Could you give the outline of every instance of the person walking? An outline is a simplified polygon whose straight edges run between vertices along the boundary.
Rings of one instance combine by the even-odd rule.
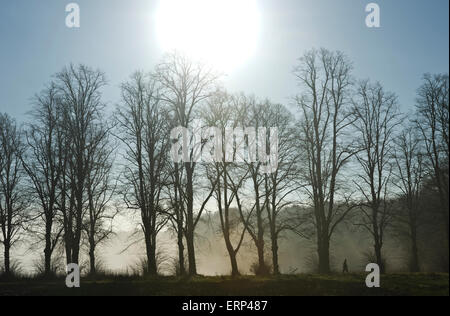
[[[343,265],[343,271],[344,275],[345,273],[349,273],[348,265],[347,263],[347,259],[345,259]]]

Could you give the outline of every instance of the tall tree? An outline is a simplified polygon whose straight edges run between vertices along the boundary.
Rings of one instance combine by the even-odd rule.
[[[87,197],[87,181],[90,170],[89,163],[91,159],[90,155],[93,146],[97,144],[99,139],[103,137],[103,131],[98,131],[97,125],[102,121],[104,106],[101,100],[101,90],[106,84],[105,75],[100,71],[94,70],[84,65],[69,65],[55,76],[55,81],[63,109],[63,116],[60,123],[65,133],[64,145],[67,155],[64,162],[62,188],[62,199],[60,203],[60,208],[63,216],[64,230],[64,239],[66,250],[66,257],[67,263],[79,263],[80,248]]]
[[[317,248],[319,261],[319,273],[330,273],[330,243],[332,236],[339,224],[345,220],[353,206],[345,207],[336,204],[336,199],[344,197],[340,191],[339,181],[343,168],[355,153],[355,149],[352,145],[352,137],[348,131],[353,119],[349,110],[352,66],[345,55],[340,52],[331,52],[325,49],[318,50],[312,50],[304,54],[294,72],[299,84],[304,90],[296,99],[298,105],[301,111],[301,118],[300,149],[305,155],[303,159],[306,163],[305,179],[307,192],[313,202],[314,218],[314,225],[316,229]]]
[[[29,204],[28,194],[24,194],[24,177],[25,175],[21,159],[25,149],[22,131],[18,128],[16,123],[11,117],[6,114],[0,114],[0,226],[1,230],[0,241],[3,245],[4,249],[4,270],[6,275],[11,274],[11,257],[10,255],[11,249],[20,238],[19,233],[27,221],[27,208]]]
[[[207,109],[204,115],[204,120],[208,128],[207,133],[203,136],[211,142],[211,146],[202,149],[214,157],[212,161],[207,162],[206,173],[210,181],[210,184],[214,191],[214,197],[217,203],[220,225],[225,244],[230,260],[232,277],[240,275],[237,259],[237,255],[243,243],[246,229],[246,223],[241,223],[239,214],[233,206],[235,202],[237,191],[235,187],[242,188],[246,178],[246,174],[235,172],[236,167],[235,162],[231,161],[227,155],[231,154],[236,155],[237,148],[231,140],[227,141],[229,130],[234,130],[237,126],[236,113],[233,100],[234,98],[224,91],[218,91],[208,103]]]
[[[51,83],[43,92],[35,97],[35,104],[31,116],[32,120],[26,132],[26,139],[28,148],[22,161],[32,185],[32,191],[38,206],[36,216],[43,221],[39,222],[37,231],[34,231],[38,237],[39,241],[43,240],[45,244],[44,253],[44,274],[48,275],[52,272],[51,267],[52,255],[60,239],[63,230],[59,223],[57,201],[61,176],[62,175],[61,166],[62,153],[65,149],[60,147],[58,140],[63,132],[59,123],[61,116],[61,109],[59,96],[55,84]],[[41,224],[44,228],[42,233]]]
[[[277,163],[273,165],[273,170],[269,173],[265,174],[265,197],[267,200],[267,204],[266,208],[271,242],[273,273],[276,275],[280,273],[278,250],[279,252],[279,239],[284,232],[289,231],[293,232],[300,236],[305,237],[301,230],[301,222],[293,223],[292,216],[288,211],[289,207],[294,205],[297,200],[294,196],[302,186],[301,180],[299,179],[300,171],[298,144],[293,116],[284,106],[277,104],[271,104],[268,109],[268,125],[272,127],[277,127],[278,148],[277,153]]]
[[[353,109],[355,119],[354,126],[358,137],[361,150],[356,157],[362,169],[362,173],[358,175],[359,180],[354,183],[365,200],[361,208],[362,214],[360,225],[369,231],[373,237],[375,258],[381,272],[385,273],[385,266],[382,251],[386,229],[392,223],[392,211],[389,199],[391,178],[393,169],[392,161],[395,132],[396,127],[400,124],[401,120],[398,110],[396,95],[385,91],[379,83],[373,84],[366,80],[359,83]]]
[[[193,122],[199,108],[212,94],[215,90],[218,77],[211,69],[200,63],[192,61],[185,55],[176,52],[166,55],[163,61],[156,67],[155,78],[161,87],[161,100],[169,106],[173,116],[176,125],[187,129],[194,129]],[[195,170],[197,163],[195,158],[199,149],[200,143],[194,144],[196,142],[191,139],[185,143],[192,145],[188,155],[189,161],[184,161],[185,191],[183,195],[186,204],[185,209],[186,213],[185,222],[186,223],[185,234],[188,255],[189,271],[189,275],[197,275],[197,268],[195,254],[195,229],[200,219],[207,202],[211,198],[212,190],[204,199],[198,212],[194,211],[194,190]]]
[[[148,273],[157,275],[157,235],[167,222],[161,214],[163,204],[162,197],[164,187],[168,182],[168,155],[170,151],[170,124],[169,115],[161,100],[160,91],[153,78],[138,71],[132,76],[131,80],[122,85],[122,106],[118,108],[116,116],[121,133],[119,137],[127,149],[125,156],[126,163],[124,199],[128,208],[140,210],[147,255]]]
[[[168,218],[172,228],[176,235],[178,252],[177,274],[182,276],[186,275],[185,247],[184,238],[186,233],[185,226],[186,228],[185,217],[186,217],[185,200],[184,192],[182,182],[184,169],[177,163],[171,163],[169,166],[169,170],[170,180],[166,188],[170,206],[164,214]]]
[[[411,127],[406,127],[395,141],[395,161],[396,169],[394,172],[393,184],[401,191],[400,198],[403,203],[403,208],[406,212],[399,217],[401,221],[405,223],[408,230],[408,235],[411,245],[410,249],[411,253],[410,268],[410,272],[420,272],[420,267],[418,241],[418,231],[420,227],[421,220],[420,216],[421,206],[421,196],[423,177],[424,177],[422,143],[415,130]]]
[[[83,226],[87,236],[87,240],[89,251],[90,273],[94,275],[97,271],[96,258],[96,250],[98,246],[108,240],[113,234],[112,224],[114,219],[117,214],[117,209],[114,209],[111,202],[116,192],[116,182],[112,181],[113,171],[114,147],[111,142],[109,135],[109,127],[101,122],[93,132],[98,135],[96,143],[91,145],[89,152],[88,169],[89,169],[86,181],[87,209],[87,215],[84,221]]]
[[[416,108],[417,110],[417,127],[421,132],[430,165],[429,168],[433,174],[435,183],[439,196],[441,205],[440,210],[444,225],[447,239],[449,239],[449,164],[449,80],[447,74],[439,74],[435,75],[425,74],[423,78],[423,85],[419,88]]]
[[[250,127],[252,130],[248,136],[245,145],[249,154],[243,157],[237,156],[243,163],[244,172],[239,181],[234,181],[230,177],[230,184],[237,202],[241,220],[255,245],[257,252],[258,260],[255,269],[255,273],[259,275],[270,273],[265,257],[267,218],[265,210],[268,202],[265,195],[265,175],[266,168],[270,168],[270,161],[264,162],[260,155],[266,154],[266,145],[270,145],[270,142],[266,143],[267,129],[265,135],[257,135],[260,129],[266,128],[268,113],[268,102],[263,103],[258,101],[255,97],[241,94],[235,98],[236,118],[238,125],[244,128]],[[248,177],[248,188],[252,195],[252,203],[246,207],[243,203],[242,195],[242,187],[246,177]]]

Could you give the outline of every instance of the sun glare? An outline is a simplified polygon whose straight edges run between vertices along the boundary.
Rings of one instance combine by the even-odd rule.
[[[212,65],[222,71],[229,72],[250,58],[256,49],[258,37],[260,19],[256,0],[160,0],[159,6],[156,18],[156,27],[159,44],[164,51],[178,50]]]

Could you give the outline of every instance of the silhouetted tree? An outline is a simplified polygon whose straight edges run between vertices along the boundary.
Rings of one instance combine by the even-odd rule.
[[[356,119],[354,124],[358,137],[359,146],[363,150],[356,155],[362,170],[358,177],[360,181],[353,181],[365,200],[361,209],[362,214],[361,219],[357,224],[370,232],[374,241],[374,253],[381,272],[385,272],[384,260],[382,255],[382,251],[386,229],[392,221],[392,210],[389,199],[390,189],[390,181],[393,169],[392,160],[395,132],[395,128],[401,123],[395,94],[385,92],[383,88],[379,83],[373,84],[366,80],[359,83],[354,101],[353,113]]]
[[[434,75],[426,74],[423,78],[423,85],[419,88],[416,108],[417,110],[417,127],[421,132],[429,162],[429,168],[434,175],[435,184],[438,191],[441,205],[440,209],[448,241],[449,237],[449,186],[448,188],[449,178],[448,174],[449,168],[449,82],[447,74],[442,74]]]
[[[184,191],[182,187],[183,171],[185,170],[177,163],[170,163],[168,168],[170,177],[170,180],[166,188],[170,206],[165,213],[165,215],[168,219],[174,232],[176,233],[178,254],[177,269],[180,276],[186,275],[186,265],[185,254],[184,237],[186,233],[185,229],[186,225],[185,220],[186,215]]]
[[[246,157],[241,157],[245,166],[245,173],[249,179],[248,189],[252,196],[249,200],[254,201],[246,208],[242,203],[242,194],[238,192],[243,190],[240,181],[233,181],[232,184],[238,205],[238,209],[241,214],[241,219],[244,224],[256,247],[258,259],[257,265],[255,265],[255,274],[269,274],[267,263],[265,259],[265,234],[267,227],[267,217],[265,212],[268,201],[265,195],[265,167],[270,168],[270,161],[264,162],[256,152],[266,154],[266,147],[263,143],[267,134],[262,136],[258,135],[260,128],[266,128],[268,113],[268,103],[261,103],[254,97],[241,94],[237,100],[238,104],[237,111],[237,121],[240,126],[253,128],[252,135],[248,135],[246,147],[249,153]],[[246,215],[242,212],[247,208]]]
[[[91,275],[96,273],[96,250],[98,246],[108,240],[113,234],[112,223],[117,213],[117,211],[112,204],[112,200],[116,192],[116,182],[111,179],[113,175],[113,162],[114,148],[109,137],[109,128],[105,123],[101,123],[92,131],[97,135],[96,144],[92,143],[88,152],[89,159],[87,163],[89,169],[86,180],[87,207],[87,215],[84,221],[83,226],[87,236],[87,241],[89,250],[90,270]]]
[[[26,132],[26,139],[28,149],[23,160],[23,164],[32,185],[32,190],[37,206],[37,212],[35,215],[40,221],[36,223],[37,229],[32,231],[38,236],[38,241],[45,241],[44,258],[44,274],[48,276],[51,272],[52,262],[52,254],[57,246],[63,231],[63,228],[58,217],[57,197],[60,193],[58,189],[62,175],[61,164],[61,159],[63,159],[63,153],[66,149],[61,147],[61,143],[58,141],[61,137],[63,132],[60,125],[61,115],[61,104],[57,89],[53,82],[43,92],[35,97],[35,103],[34,108],[30,115],[32,119]]]
[[[189,129],[194,127],[192,124],[196,113],[200,105],[206,101],[214,91],[218,77],[213,71],[202,64],[190,60],[187,56],[175,52],[165,56],[164,60],[156,67],[155,75],[155,79],[161,87],[161,92],[160,97],[163,102],[168,105],[174,118],[175,125]],[[195,170],[197,163],[195,157],[195,152],[199,150],[198,146],[200,143],[196,144],[191,141],[186,142],[192,144],[189,155],[190,161],[184,161],[185,176],[185,189],[183,194],[183,198],[186,204],[185,208],[186,214],[185,221],[186,225],[185,230],[185,235],[188,254],[189,270],[189,275],[197,275],[197,268],[195,254],[195,228],[202,214],[207,202],[211,197],[212,190],[204,199],[198,212],[194,212],[194,188]]]
[[[265,173],[265,198],[267,199],[266,208],[271,242],[273,273],[276,275],[280,273],[278,254],[279,248],[279,239],[282,233],[288,231],[293,232],[302,237],[306,237],[301,230],[302,222],[297,221],[293,221],[292,215],[288,211],[289,207],[293,205],[297,202],[298,198],[294,197],[298,192],[302,186],[301,179],[299,179],[301,165],[299,163],[301,155],[298,150],[298,138],[294,124],[295,122],[292,115],[284,106],[277,104],[269,104],[268,111],[268,127],[277,127],[277,163],[273,165],[273,170],[269,173]],[[267,139],[267,143],[271,140]]]
[[[28,219],[27,208],[29,204],[29,198],[24,189],[24,180],[25,174],[21,160],[25,147],[23,141],[23,134],[13,119],[6,114],[0,114],[0,226],[1,230],[0,241],[3,245],[4,249],[4,270],[6,275],[11,274],[11,259],[10,252],[15,243],[20,240],[20,232],[24,227]]]
[[[241,223],[237,210],[233,206],[236,196],[237,190],[233,190],[234,186],[230,185],[230,181],[241,189],[246,176],[233,171],[236,167],[235,159],[230,159],[235,157],[237,148],[234,145],[234,139],[231,139],[230,130],[237,128],[236,111],[233,97],[224,91],[218,91],[210,100],[204,115],[204,119],[207,126],[217,129],[208,129],[204,138],[209,140],[213,146],[203,149],[216,158],[220,157],[220,161],[214,161],[206,162],[207,166],[205,171],[210,181],[210,185],[214,192],[214,197],[217,203],[221,230],[230,260],[231,266],[231,276],[237,276],[240,274],[237,260],[237,255],[243,243],[246,229],[246,223]],[[233,152],[233,157],[227,156]],[[232,237],[237,235],[237,239]]]
[[[421,222],[420,222],[422,181],[424,176],[422,144],[415,130],[410,127],[406,127],[395,141],[395,162],[396,167],[394,173],[393,184],[401,191],[400,199],[403,203],[403,207],[406,211],[406,216],[397,217],[403,222],[404,218],[409,231],[408,235],[411,245],[411,255],[410,268],[411,272],[420,272],[418,241],[418,232]]]
[[[168,183],[167,169],[170,149],[169,144],[170,129],[168,112],[161,101],[160,92],[154,80],[140,72],[136,72],[132,77],[130,81],[122,85],[122,106],[118,108],[116,116],[121,133],[119,137],[127,149],[125,157],[127,164],[125,172],[125,188],[123,192],[125,202],[128,208],[140,210],[147,254],[148,273],[157,275],[157,235],[168,221],[161,215],[163,187]]]
[[[63,215],[64,231],[64,238],[67,263],[79,263],[80,247],[87,199],[87,180],[89,175],[92,147],[97,145],[98,141],[103,135],[103,131],[97,129],[97,125],[102,121],[104,105],[101,100],[101,89],[107,83],[104,74],[100,71],[92,69],[84,65],[69,65],[55,76],[55,82],[63,109],[63,115],[60,123],[65,133],[64,145],[67,155],[64,163],[63,174],[64,179],[61,186],[63,198],[60,208]]]
[[[317,247],[319,262],[319,273],[330,273],[330,241],[335,230],[346,218],[354,206],[344,207],[335,205],[339,193],[339,178],[343,168],[355,154],[355,149],[352,145],[352,137],[348,131],[353,119],[349,110],[352,66],[344,54],[340,52],[331,52],[325,49],[308,51],[300,60],[300,64],[295,68],[294,73],[298,82],[305,90],[296,100],[301,112],[301,117],[300,149],[304,155],[304,159],[306,166],[304,175],[307,192],[312,202],[314,211],[314,224],[316,229]]]

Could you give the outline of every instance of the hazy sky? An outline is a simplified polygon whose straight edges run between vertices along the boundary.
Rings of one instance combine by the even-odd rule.
[[[261,26],[256,53],[238,68],[230,72],[226,78],[225,85],[232,91],[243,91],[288,104],[291,96],[295,95],[297,90],[291,71],[298,58],[306,49],[323,47],[333,50],[338,49],[346,53],[355,64],[354,76],[358,78],[368,78],[381,81],[388,89],[397,93],[404,110],[412,109],[416,90],[420,83],[421,75],[426,72],[448,72],[449,46],[449,0],[395,0],[374,1],[381,6],[381,29],[368,29],[365,24],[365,7],[370,1],[350,0],[258,0],[258,6],[261,17]],[[30,98],[42,89],[52,75],[70,62],[87,64],[106,73],[110,85],[104,91],[105,101],[112,106],[119,100],[119,84],[128,78],[131,73],[138,69],[149,70],[160,60],[163,52],[157,40],[155,29],[155,11],[159,1],[143,0],[81,0],[75,1],[53,0],[0,0],[0,111],[9,113],[19,118],[30,109]],[[65,6],[70,2],[77,2],[81,9],[81,28],[76,30],[65,27]]]

